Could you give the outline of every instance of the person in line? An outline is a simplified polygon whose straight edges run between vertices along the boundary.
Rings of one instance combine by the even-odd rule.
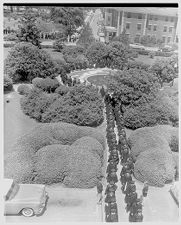
[[[102,198],[103,186],[101,181],[99,180],[97,183],[97,196],[98,200],[97,204],[102,204]]]

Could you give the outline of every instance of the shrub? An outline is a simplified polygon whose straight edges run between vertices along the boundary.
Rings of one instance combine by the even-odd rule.
[[[138,54],[143,55],[149,55],[149,52],[151,51],[147,50],[143,50],[137,49],[136,52],[137,50]]]
[[[66,62],[68,62],[68,60],[66,59],[71,58],[75,58],[79,55],[85,54],[85,49],[81,46],[65,46],[62,51],[62,53],[64,57]]]
[[[49,107],[46,107],[46,110],[42,113],[40,119],[38,116],[38,120],[42,122],[56,122],[60,121],[64,122],[73,123],[78,125],[89,126],[97,126],[101,124],[103,120],[103,105],[101,97],[93,87],[87,87],[83,85],[77,85],[72,87],[68,93],[58,98],[54,101],[51,101],[51,105],[48,104]],[[43,98],[43,103],[47,104],[46,103],[47,95],[38,91],[32,91],[28,97],[27,95],[27,99],[22,100],[21,106],[23,110],[27,115],[34,116],[34,112],[36,112],[38,108],[43,108],[39,106],[40,98]]]
[[[57,79],[52,79],[48,77],[47,78],[39,80],[35,80],[33,83],[35,87],[42,89],[42,90],[47,92],[50,93],[54,92],[59,85],[59,83]]]
[[[136,58],[138,58],[139,55],[137,51],[133,50],[132,52],[131,50],[131,57]]]
[[[160,150],[160,148],[152,148],[148,151],[142,152],[138,157],[135,164],[134,171],[135,178],[143,182],[147,181],[149,185],[157,186],[160,187],[164,186],[165,183],[170,182],[174,180],[175,172],[175,164],[171,151],[170,153]]]
[[[18,39],[16,33],[11,33],[7,35],[4,37],[5,42],[6,41],[17,41]]]
[[[155,55],[155,53],[151,51],[149,53],[149,57],[153,59]]]
[[[140,153],[145,151],[149,151],[149,149],[158,148],[159,148],[160,152],[162,150],[167,152],[171,152],[171,149],[169,148],[169,144],[171,144],[173,135],[174,136],[177,136],[178,130],[179,129],[168,125],[158,125],[160,126],[148,127],[140,128],[131,133],[131,135],[129,137],[128,142],[131,149],[131,154],[135,160],[139,155]]]
[[[53,46],[54,49],[59,52],[63,52],[62,51],[65,46],[65,45],[62,40],[63,39],[58,39],[54,41]]]
[[[139,106],[127,108],[125,112],[124,111],[125,126],[132,129],[136,129],[141,127],[145,127],[154,126],[160,124],[170,124],[174,126],[177,125],[179,119],[178,114],[178,107],[172,100],[172,99],[167,96],[159,96],[158,94],[157,98],[148,103],[143,104]]]
[[[11,91],[13,88],[13,84],[12,79],[7,76],[4,76],[4,92],[9,91]]]
[[[174,54],[171,52],[166,52],[156,51],[155,54],[155,56],[166,57],[170,57]]]
[[[32,158],[28,152],[21,152],[23,151],[18,152],[14,151],[16,152],[11,152],[6,155],[4,164],[5,168],[4,171],[4,175],[6,178],[10,178],[15,180],[16,182],[21,183],[31,183],[35,174],[33,168],[33,162]]]
[[[128,61],[128,63],[126,65],[126,69],[141,69],[147,71],[148,71],[149,67],[151,66],[142,62],[134,61]]]
[[[101,164],[100,159],[95,156],[95,155],[88,151],[85,150],[87,149],[80,146],[74,146],[72,152],[69,157],[68,166],[70,170],[69,176],[66,176],[63,183],[69,187],[80,188],[90,188],[94,187],[97,183],[102,174],[101,173]]]
[[[37,120],[37,121],[41,121],[42,119],[42,114],[49,108],[52,103],[58,99],[58,95],[56,94],[48,94],[42,91],[40,90],[42,89],[37,89],[33,88],[29,93],[28,96],[25,97],[21,99],[20,104],[21,104],[21,108],[25,114]]]
[[[56,87],[55,93],[56,93],[62,96],[68,93],[69,91],[69,87],[62,85],[60,85],[57,89]]]
[[[124,107],[132,106],[133,107],[138,106],[141,104],[146,103],[154,99],[156,96],[158,92],[160,85],[159,87],[158,81],[154,74],[144,70],[136,69],[128,69],[130,70],[119,71],[113,76],[109,76],[108,79],[108,90],[113,93],[115,93],[113,95],[120,101]]]
[[[104,142],[104,137],[95,129],[87,127],[79,127],[73,124],[59,123],[53,123],[51,124],[42,124],[33,129],[28,133],[18,139],[16,144],[12,148],[11,153],[5,159],[5,177],[12,178],[21,183],[42,183],[46,184],[59,183],[63,183],[69,187],[84,188],[89,188],[95,186],[101,174],[101,161],[98,154],[103,154],[103,146],[100,145]],[[99,137],[98,141],[92,137]],[[88,137],[82,138],[82,137],[88,134]],[[74,144],[73,144],[76,140],[78,141]],[[99,143],[100,139],[102,143]]]
[[[97,159],[97,154],[100,158],[101,163],[103,163],[103,158],[104,154],[103,147],[100,142],[95,139],[95,138],[87,136],[85,136],[83,137],[78,139],[71,145],[72,147],[76,146],[80,146],[94,154]]]
[[[20,95],[28,95],[31,90],[31,87],[27,84],[22,84],[18,86],[17,91]]]
[[[58,75],[59,71],[59,70],[56,65],[46,51],[38,49],[39,48],[35,46],[30,43],[26,43],[22,42],[15,45],[13,49],[10,52],[6,60],[5,61],[5,70],[7,71],[7,75],[12,78],[13,82],[26,81],[32,81],[33,78],[38,77],[44,78],[49,77],[53,78],[54,77]]]

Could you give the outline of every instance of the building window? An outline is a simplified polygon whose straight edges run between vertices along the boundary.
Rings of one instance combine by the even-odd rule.
[[[141,35],[137,34],[134,39],[135,44],[136,43],[139,43],[140,41],[140,36]]]
[[[127,18],[131,18],[131,13],[129,11],[127,14]]]
[[[109,23],[111,19],[109,15],[108,18]]]
[[[158,17],[155,17],[154,20],[157,21],[158,19]]]
[[[172,22],[174,22],[174,18],[172,16],[170,20]]]
[[[127,39],[131,38],[130,37],[130,34],[126,34]]]
[[[148,25],[148,30],[151,30],[151,25]]]
[[[141,30],[141,24],[137,24],[137,30]]]
[[[169,27],[169,32],[172,33],[173,29],[173,27]]]
[[[126,23],[126,29],[130,29],[130,23]]]
[[[168,21],[168,17],[165,17],[165,21]]]
[[[155,25],[154,24],[153,30],[156,31],[157,30],[157,26]]]
[[[143,15],[142,14],[138,14],[138,19],[142,19],[143,17]]]
[[[167,26],[164,26],[163,32],[167,32]]]
[[[149,18],[151,20],[153,20],[153,15],[150,15]]]
[[[162,38],[163,43],[165,43],[166,37],[164,35]]]
[[[167,39],[167,43],[170,43],[171,39],[171,37],[168,37]]]

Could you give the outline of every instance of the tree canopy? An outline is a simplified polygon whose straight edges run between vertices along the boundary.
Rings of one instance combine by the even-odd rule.
[[[21,25],[18,31],[17,36],[19,40],[20,41],[25,42],[29,42],[38,47],[41,48],[40,43],[40,31],[38,27],[37,28],[36,19],[37,18],[34,12],[33,13],[31,9],[29,9],[25,11],[21,18],[21,22],[20,20]]]
[[[53,21],[57,24],[59,24],[63,25],[65,32],[65,33],[67,37],[70,36],[76,32],[76,29],[84,24],[84,20],[83,9],[80,7],[52,7],[50,12],[50,16]]]
[[[78,41],[77,44],[81,45],[87,49],[95,40],[95,38],[93,36],[92,30],[88,22],[83,28]]]

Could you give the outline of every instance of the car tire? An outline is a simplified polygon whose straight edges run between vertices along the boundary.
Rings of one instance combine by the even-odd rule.
[[[21,212],[23,216],[27,217],[31,217],[35,214],[34,213],[33,209],[29,208],[24,208],[24,210],[23,208]]]

